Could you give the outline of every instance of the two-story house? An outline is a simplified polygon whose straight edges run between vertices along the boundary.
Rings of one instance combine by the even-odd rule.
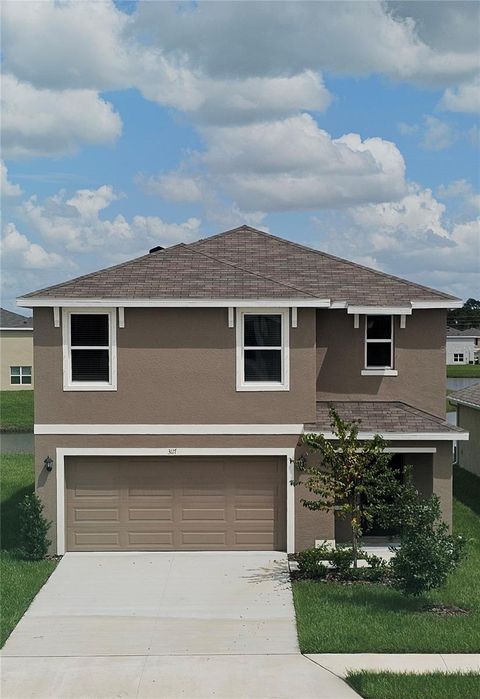
[[[468,434],[445,423],[445,347],[446,309],[461,305],[460,301],[444,293],[384,274],[254,229],[244,226],[193,243],[153,249],[143,257],[26,295],[17,304],[34,309],[36,488],[54,525],[52,535],[56,552],[90,550],[273,549],[294,552],[321,540],[343,540],[346,527],[331,514],[312,512],[301,506],[302,489],[291,485],[302,432],[313,431],[332,437],[328,408],[332,403],[343,417],[361,419],[360,438],[381,433],[398,463],[412,464],[415,481],[423,494],[438,493],[446,521],[451,519],[452,481],[452,440],[467,439]]]

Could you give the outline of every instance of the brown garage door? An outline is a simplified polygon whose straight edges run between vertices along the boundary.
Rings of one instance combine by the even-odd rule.
[[[67,549],[71,551],[106,550],[286,550],[286,457],[90,457],[67,457],[66,462],[66,509]]]

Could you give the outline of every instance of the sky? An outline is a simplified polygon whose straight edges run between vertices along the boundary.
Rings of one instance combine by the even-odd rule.
[[[480,3],[460,1],[372,2],[199,2],[7,1],[2,2],[2,240],[2,306],[13,309],[19,295],[145,254],[152,246],[185,243],[245,224],[465,298],[480,296],[480,123]]]

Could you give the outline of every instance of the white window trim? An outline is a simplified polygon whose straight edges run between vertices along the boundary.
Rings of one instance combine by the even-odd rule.
[[[117,391],[117,353],[116,330],[116,308],[104,308],[75,307],[71,308],[62,308],[63,375],[63,391]],[[72,371],[71,362],[71,325],[70,318],[72,314],[97,314],[108,315],[109,323],[109,382],[75,382],[71,380]],[[95,349],[95,346],[89,346],[85,349]],[[81,349],[81,347],[75,347]]]
[[[293,553],[295,549],[295,486],[291,484],[295,477],[295,448],[257,448],[253,447],[233,448],[121,448],[79,448],[75,447],[61,448],[56,447],[56,462],[55,466],[56,474],[56,504],[57,520],[56,524],[57,538],[57,555],[63,555],[66,549],[65,524],[65,457],[72,456],[168,456],[172,458],[187,456],[282,456],[286,457],[286,468],[285,473],[287,489],[286,494],[287,538],[287,553]]]
[[[33,370],[32,372],[33,367],[28,365],[10,365],[10,385],[15,386],[20,386],[20,385],[24,386],[32,385],[33,375]],[[23,374],[22,369],[26,368],[31,370],[29,374],[26,373],[25,376],[30,378],[30,382],[23,382]],[[19,367],[20,373],[17,375],[13,375],[11,370],[15,367]],[[15,377],[20,379],[19,383],[12,382],[12,378]]]
[[[236,391],[288,391],[290,386],[290,374],[289,367],[290,363],[289,348],[289,308],[260,308],[252,307],[246,308],[238,309],[237,313],[236,332]],[[249,314],[262,315],[271,315],[273,314],[281,316],[281,346],[267,347],[262,349],[281,350],[282,378],[282,382],[245,382],[244,377],[244,316]]]
[[[361,375],[376,375],[397,376],[399,372],[394,369],[394,330],[393,315],[390,315],[391,321],[391,333],[390,340],[386,339],[367,339],[367,328],[369,315],[365,315],[364,347],[364,369],[362,370]],[[367,363],[367,354],[368,344],[373,344],[386,343],[390,341],[390,364],[387,366],[369,366]]]

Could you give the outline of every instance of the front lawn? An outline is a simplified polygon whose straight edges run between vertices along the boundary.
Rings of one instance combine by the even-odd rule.
[[[456,468],[454,476],[454,530],[473,540],[468,546],[468,557],[451,577],[446,587],[419,598],[406,598],[397,591],[379,584],[365,584],[343,585],[337,583],[306,580],[293,582],[293,590],[300,647],[303,653],[334,653],[369,652],[402,653],[406,652],[467,653],[480,651],[480,523],[480,479],[461,468]],[[431,612],[422,611],[422,607],[433,602],[456,606],[470,611],[468,615],[450,616],[439,616]]]
[[[33,458],[31,454],[2,454],[0,464],[1,512],[1,538],[0,569],[1,592],[0,599],[0,647],[2,646],[36,595],[56,566],[56,560],[45,560],[34,562],[21,560],[14,554],[19,545],[18,534],[18,504],[25,494],[33,491],[34,483]]]
[[[447,365],[447,377],[451,378],[458,377],[465,377],[480,378],[480,364],[469,364],[463,365],[457,364],[459,365]]]
[[[18,391],[11,390],[0,391],[0,432],[29,432],[33,431],[34,417],[34,394],[33,390]]]
[[[347,682],[365,699],[478,699],[480,695],[480,673],[440,673],[412,674],[381,672],[377,673],[365,671],[348,673]]]

